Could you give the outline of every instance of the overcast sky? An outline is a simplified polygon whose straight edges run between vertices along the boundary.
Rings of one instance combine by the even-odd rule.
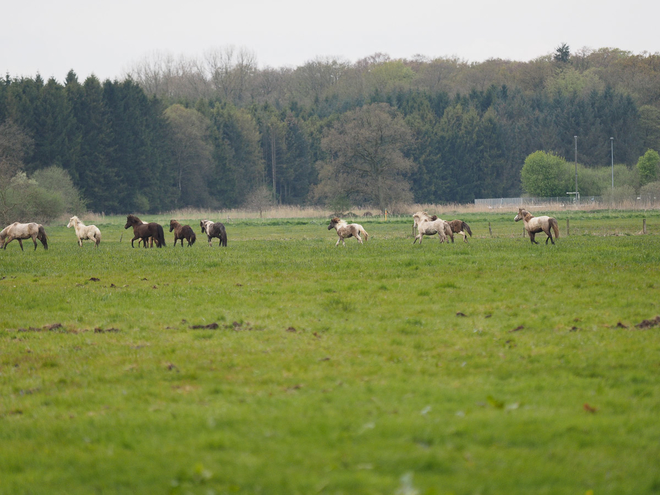
[[[0,34],[0,71],[13,77],[41,75],[44,79],[54,77],[61,82],[72,68],[81,81],[93,73],[102,80],[120,78],[130,65],[156,52],[196,57],[208,50],[229,45],[248,49],[256,55],[259,67],[298,66],[317,57],[337,56],[352,62],[377,52],[388,53],[393,59],[421,54],[429,57],[454,56],[472,63],[492,58],[527,61],[550,53],[564,41],[571,49],[613,47],[633,52],[660,52],[660,36],[657,29],[660,7],[658,0],[558,0],[543,2],[524,0],[499,1],[485,0],[443,2],[436,0],[371,1],[341,0],[318,2],[311,0],[184,0],[118,0],[101,2],[94,0],[14,0],[3,4]]]

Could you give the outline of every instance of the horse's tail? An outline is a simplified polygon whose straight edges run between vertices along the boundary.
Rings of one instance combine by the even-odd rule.
[[[44,225],[39,225],[38,230],[37,238],[40,240],[45,250],[48,250],[47,235],[43,226]]]
[[[466,232],[471,236],[472,236],[472,234],[471,230],[469,226],[466,222],[463,221],[462,224],[462,230]]]
[[[364,228],[359,229],[361,230],[361,234],[363,234],[365,238],[365,241],[367,241],[369,237],[369,235]]]
[[[101,241],[101,234],[100,230],[96,230],[98,231],[95,234],[95,243],[97,247],[100,243]]]
[[[196,239],[196,234],[191,230],[191,235],[189,241],[191,246],[192,245],[195,243]]]
[[[226,230],[223,230],[221,234],[221,243],[223,247],[227,247],[227,237]]]
[[[551,217],[550,220],[550,224],[553,229],[555,234],[555,238],[559,239],[559,229],[557,220],[555,218]]]
[[[157,224],[157,235],[158,247],[165,246],[166,246],[163,227],[159,224]]]

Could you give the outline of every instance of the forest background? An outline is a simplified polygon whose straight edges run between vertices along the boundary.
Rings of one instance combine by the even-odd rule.
[[[37,204],[31,213],[60,210],[78,214],[84,208],[109,214],[133,212],[155,213],[185,207],[221,209],[254,206],[269,201],[287,205],[322,204],[339,209],[345,205],[370,205],[395,212],[408,203],[471,203],[475,198],[520,196],[525,190],[520,176],[527,158],[539,151],[569,163],[579,161],[581,195],[597,195],[607,191],[613,150],[616,186],[635,192],[646,183],[657,180],[658,164],[652,165],[650,175],[638,174],[638,161],[649,150],[660,150],[660,54],[634,54],[614,48],[583,49],[572,52],[564,43],[552,53],[527,62],[494,59],[472,64],[456,58],[392,59],[384,54],[375,54],[353,63],[333,58],[318,58],[296,68],[259,68],[252,52],[228,46],[210,50],[197,59],[156,53],[135,63],[121,79],[101,81],[92,76],[81,82],[72,69],[63,82],[38,76],[13,78],[8,74],[0,84],[0,217],[6,221],[18,215],[19,201],[32,194]]]

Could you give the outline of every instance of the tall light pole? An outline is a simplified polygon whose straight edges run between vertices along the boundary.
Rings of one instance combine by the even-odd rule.
[[[611,146],[611,157],[612,177],[612,192],[613,194],[614,184],[614,169],[613,164],[614,166],[613,157],[613,142],[614,138],[612,137],[610,138]]]
[[[575,144],[575,161],[574,159],[575,165],[575,194],[576,204],[579,204],[578,182],[577,163],[577,139],[578,135],[574,136]]]

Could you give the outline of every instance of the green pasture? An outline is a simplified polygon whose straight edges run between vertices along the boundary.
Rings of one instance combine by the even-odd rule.
[[[364,246],[349,238],[346,247],[334,247],[337,238],[324,219],[248,220],[227,223],[228,248],[209,247],[196,219],[178,219],[190,223],[199,237],[192,248],[172,248],[172,234],[166,233],[167,248],[131,248],[123,217],[109,217],[99,224],[104,237],[98,250],[89,242],[79,249],[73,230],[61,225],[48,226],[49,251],[26,242],[23,253],[15,240],[0,255],[0,494],[420,494],[639,494],[660,492],[660,325],[635,326],[660,314],[660,214],[656,212],[574,212],[556,212],[562,232],[556,245],[531,245],[511,213],[461,214],[475,233],[469,243],[441,244],[434,237],[412,246],[411,218],[359,219],[371,236]],[[647,235],[639,235],[646,217]]]

